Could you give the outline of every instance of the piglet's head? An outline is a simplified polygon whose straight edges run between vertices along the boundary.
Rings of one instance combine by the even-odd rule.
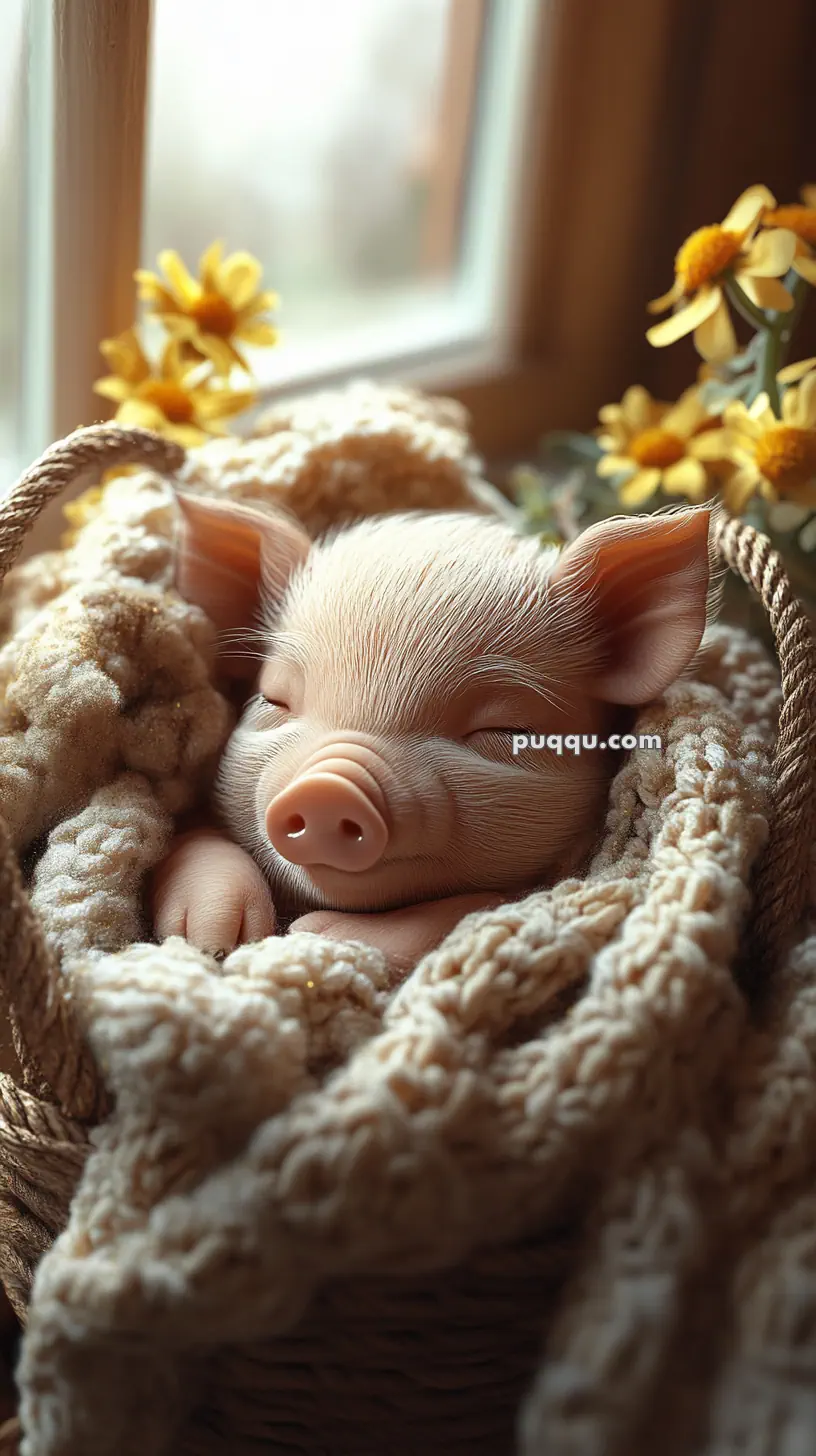
[[[592,527],[560,553],[483,516],[418,512],[366,519],[311,544],[293,521],[203,499],[185,505],[185,558],[197,566],[181,570],[179,588],[207,610],[221,631],[246,629],[259,619],[263,658],[250,699],[223,755],[215,794],[221,815],[232,836],[252,853],[266,872],[280,904],[374,910],[474,889],[518,892],[577,867],[601,826],[614,755],[600,748],[562,755],[543,747],[518,750],[518,738],[576,735],[603,742],[627,710],[657,697],[689,666],[704,633],[709,592],[709,509],[701,508],[608,521]],[[235,658],[232,671],[248,672],[253,659]]]

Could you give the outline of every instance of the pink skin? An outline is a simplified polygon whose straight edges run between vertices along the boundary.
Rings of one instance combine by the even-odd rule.
[[[364,520],[313,545],[293,521],[227,502],[184,496],[178,579],[181,594],[201,604],[222,631],[252,639],[248,624],[261,603],[260,676],[221,760],[214,798],[220,827],[204,826],[181,835],[154,876],[152,905],[157,935],[182,934],[205,950],[222,950],[275,933],[275,905],[295,929],[374,944],[401,970],[439,942],[465,913],[500,903],[578,868],[597,836],[616,759],[609,753],[512,752],[512,733],[599,735],[620,729],[628,712],[662,692],[691,662],[704,632],[709,582],[708,508],[601,522],[560,554],[481,516],[418,513]],[[253,674],[252,656],[226,653],[223,670],[239,685]]]

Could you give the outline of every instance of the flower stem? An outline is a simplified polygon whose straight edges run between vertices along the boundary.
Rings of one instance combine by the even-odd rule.
[[[758,331],[765,332],[771,327],[766,314],[750,300],[732,275],[726,274],[724,279],[725,289],[733,305],[745,320],[753,325]]]
[[[781,419],[781,404],[777,374],[782,365],[780,354],[782,347],[781,331],[778,327],[768,329],[764,337],[760,375],[760,392],[766,391],[772,410],[777,419]]]
[[[739,313],[756,328],[762,337],[756,374],[756,389],[753,399],[763,392],[767,394],[771,408],[777,419],[781,418],[781,405],[777,375],[782,363],[792,329],[788,324],[788,313],[777,313],[773,321],[747,297],[733,276],[727,276],[724,281],[729,298]]]
[[[792,271],[784,281],[794,299],[794,307],[782,316],[781,335],[781,345],[779,363],[779,368],[784,366],[792,337],[799,323],[806,301],[809,290],[809,285],[806,280]]]

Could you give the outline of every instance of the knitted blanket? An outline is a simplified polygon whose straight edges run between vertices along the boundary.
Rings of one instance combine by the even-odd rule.
[[[145,874],[164,854],[176,814],[204,796],[235,713],[214,684],[211,624],[172,590],[174,511],[170,482],[148,469],[113,481],[73,545],[14,568],[0,597],[0,804],[26,868],[30,893],[112,1098],[109,1116],[68,1150],[75,1190],[66,1224],[36,1269],[18,1372],[23,1456],[159,1456],[164,1453],[517,1451],[521,1456],[764,1453],[786,1456],[812,1449],[816,1424],[816,941],[808,924],[758,1009],[749,1008],[732,974],[755,864],[767,837],[771,757],[779,702],[778,673],[762,647],[737,629],[713,629],[697,674],[642,711],[635,732],[662,735],[663,751],[634,750],[613,780],[605,828],[586,874],[465,920],[398,985],[375,950],[300,933],[238,948],[221,965],[177,938],[153,944],[141,905]],[[315,531],[344,512],[485,502],[469,443],[455,408],[403,392],[361,388],[271,415],[257,439],[202,447],[181,472],[195,488],[286,502]],[[470,1319],[491,1325],[488,1353],[469,1344],[468,1318],[444,1325],[459,1270],[469,1269]],[[37,1179],[36,1158],[2,1195],[8,1219]],[[21,1140],[0,1124],[0,1160],[22,1167]],[[497,1293],[496,1271],[514,1259],[518,1304]],[[401,1350],[413,1377],[408,1400],[399,1391]]]

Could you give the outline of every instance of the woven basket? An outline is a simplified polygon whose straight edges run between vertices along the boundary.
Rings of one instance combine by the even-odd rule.
[[[261,1345],[219,1352],[217,1408],[201,1410],[197,1428],[204,1432],[190,1451],[267,1450],[360,1456],[364,1453],[511,1452],[520,1401],[535,1367],[547,1308],[571,1266],[574,1234],[565,1234],[483,1254],[462,1268],[420,1278],[337,1281],[320,1295],[297,1331]],[[106,1115],[106,1091],[61,988],[60,969],[26,894],[23,874],[0,811],[0,984],[7,1000],[19,1072],[0,1076],[0,1189],[4,1235],[0,1249],[0,1279],[22,1324],[36,1265],[63,1226],[87,1151],[88,1130]],[[754,911],[739,972],[752,995],[784,949],[805,907],[807,854],[816,826],[812,770],[816,748],[814,646],[806,616],[792,592],[779,555],[767,539],[742,522],[721,518],[715,526],[715,543],[724,562],[755,590],[767,614],[781,669],[783,699],[774,765],[773,808],[769,839],[754,882]],[[184,451],[146,431],[94,425],[54,445],[26,472],[0,504],[0,579],[6,575],[42,508],[86,471],[137,462],[171,475],[184,460]],[[0,1432],[0,1451],[16,1449],[15,1421]]]

